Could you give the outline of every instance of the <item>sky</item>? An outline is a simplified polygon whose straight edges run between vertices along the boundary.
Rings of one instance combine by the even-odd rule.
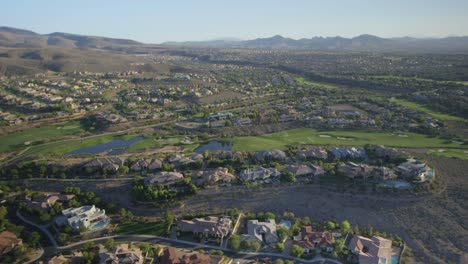
[[[404,36],[423,37],[438,37],[468,35],[468,0],[216,0],[127,0],[1,0],[0,25],[31,30],[43,34],[58,32],[131,39],[147,43],[159,43],[167,41],[195,41],[231,37],[243,39],[252,39],[262,37],[270,37],[277,34],[295,39],[319,36],[331,36],[353,37],[362,34],[370,34],[382,37],[400,37]]]

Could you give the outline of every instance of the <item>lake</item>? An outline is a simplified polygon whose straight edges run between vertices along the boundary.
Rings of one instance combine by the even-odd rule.
[[[105,152],[109,153],[106,155],[116,155],[120,154],[124,152],[133,144],[144,139],[145,138],[140,136],[127,140],[123,140],[119,139],[110,141],[105,143],[99,144],[74,150],[70,152],[66,153],[66,155],[70,155],[91,154],[97,154]]]
[[[194,152],[201,154],[208,150],[209,151],[214,151],[223,150],[228,151],[232,149],[233,145],[233,143],[227,142],[211,141],[207,143],[202,145],[196,149],[195,150]]]

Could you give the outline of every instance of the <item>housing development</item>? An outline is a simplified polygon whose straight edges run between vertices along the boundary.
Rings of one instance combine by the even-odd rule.
[[[384,38],[368,35],[346,38],[339,37],[292,39],[279,36],[249,40],[221,40],[194,42],[146,44],[131,40],[60,33],[45,34],[9,27],[0,27],[0,263],[101,263],[170,264],[287,263],[386,264],[409,263],[468,263],[467,191],[468,149],[468,42],[464,36],[439,39]]]

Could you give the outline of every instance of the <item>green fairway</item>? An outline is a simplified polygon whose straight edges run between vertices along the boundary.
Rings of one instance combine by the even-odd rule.
[[[307,80],[303,77],[294,77],[295,81],[300,85],[306,85],[313,86],[321,88],[331,89],[335,89],[339,87],[338,86],[331,84],[319,82],[309,81]]]
[[[466,121],[463,118],[446,114],[435,112],[432,110],[413,102],[392,98],[390,101],[398,104],[402,106],[422,112],[423,112],[433,117],[443,121]]]
[[[133,222],[122,223],[124,224],[119,224],[116,229],[117,234],[139,234],[150,235],[161,236],[165,235],[167,228],[166,224],[162,221],[154,222],[149,222],[131,221]]]
[[[430,150],[426,153],[428,154],[440,156],[457,158],[462,159],[468,160],[468,150],[464,149],[443,149],[439,150]]]
[[[441,84],[451,84],[468,85],[468,82],[458,81],[443,81],[425,78],[415,77],[402,76],[386,75],[369,75],[365,77],[368,77],[369,79],[382,80],[393,80],[397,81],[402,80],[414,80],[422,82],[435,82]]]
[[[337,145],[360,146],[367,144],[375,144],[396,147],[421,148],[445,148],[468,149],[468,146],[457,144],[453,142],[420,134],[408,133],[397,134],[360,131],[320,131],[313,129],[305,128],[301,128],[255,137],[252,136],[235,138],[227,140],[234,143],[233,150],[248,151],[253,151],[277,149],[285,149],[287,146],[299,144],[326,145]]]
[[[92,138],[84,140],[77,139],[54,143],[42,146],[33,146],[23,154],[39,153],[42,154],[51,154],[62,155],[74,150],[78,149],[108,142],[117,139],[128,140],[138,136],[139,135],[118,135],[114,136],[110,135],[103,136],[99,136]]]
[[[61,124],[46,126],[38,128],[34,128],[28,129],[24,131],[6,135],[0,137],[0,152],[6,152],[15,150],[21,148],[25,147],[25,142],[30,142],[33,144],[40,142],[46,142],[59,139],[71,135],[78,134],[84,131],[78,122],[70,122],[72,123]]]
[[[145,138],[144,139],[133,144],[128,148],[127,152],[131,152],[142,151],[155,148],[158,148],[162,146],[161,144],[162,142],[157,140],[155,137],[151,136],[145,136]]]

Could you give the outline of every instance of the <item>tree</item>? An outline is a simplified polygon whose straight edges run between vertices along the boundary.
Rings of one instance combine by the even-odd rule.
[[[276,250],[280,253],[282,253],[283,252],[285,248],[284,243],[280,242],[278,242],[275,247],[276,247]]]
[[[34,231],[35,232],[32,232],[28,238],[28,243],[31,247],[35,247],[37,245],[41,238],[40,234],[38,232]]]
[[[68,240],[69,236],[68,234],[64,233],[60,233],[57,237],[57,241],[62,244]]]
[[[284,173],[283,173],[281,177],[282,180],[287,182],[291,182],[295,181],[296,177],[296,175],[292,172],[288,171]]]
[[[336,254],[340,254],[343,250],[344,246],[344,240],[342,239],[337,239],[334,244],[334,252],[336,252]]]
[[[304,253],[304,249],[297,245],[293,245],[291,251],[291,255],[294,257],[301,257]]]
[[[277,233],[280,241],[284,241],[290,234],[290,232],[286,227],[280,226],[282,227],[277,228]]]
[[[111,249],[115,248],[115,242],[113,238],[109,238],[105,240],[104,245],[107,250],[113,250]]]
[[[47,222],[51,220],[51,215],[49,213],[43,212],[40,216],[40,220],[43,222]]]
[[[353,234],[358,235],[360,234],[360,230],[358,225],[355,225],[353,228]]]
[[[241,245],[241,240],[240,236],[233,234],[230,238],[228,242],[228,247],[233,250],[239,250]]]
[[[275,214],[274,214],[270,212],[266,212],[264,215],[264,218],[267,219],[275,219]]]
[[[284,261],[281,259],[276,259],[274,262],[274,264],[284,264]]]
[[[166,211],[164,217],[164,222],[167,228],[166,232],[169,234],[171,228],[174,223],[175,219],[175,217],[170,211]]]
[[[2,206],[0,208],[0,219],[5,219],[5,217],[8,212],[6,207]]]
[[[351,229],[351,225],[350,225],[349,221],[345,220],[341,222],[341,233],[344,234],[348,233]]]
[[[95,254],[91,251],[83,251],[82,254],[82,263],[90,264],[93,263],[94,257],[95,259]]]
[[[244,249],[249,249],[251,246],[251,242],[247,240],[245,240],[241,242],[241,248]]]
[[[145,242],[140,244],[140,249],[143,253],[147,253],[149,254],[152,250],[151,244]]]
[[[252,242],[251,245],[251,249],[256,252],[256,251],[260,250],[261,246],[260,243],[256,242]]]
[[[334,222],[330,221],[327,221],[326,224],[327,229],[331,230],[335,229],[336,226]]]
[[[83,247],[84,251],[90,251],[94,246],[95,245],[93,241],[88,241],[90,242],[86,242]]]
[[[308,226],[312,224],[311,219],[307,216],[303,218],[302,219],[301,221],[302,225],[304,225]]]

